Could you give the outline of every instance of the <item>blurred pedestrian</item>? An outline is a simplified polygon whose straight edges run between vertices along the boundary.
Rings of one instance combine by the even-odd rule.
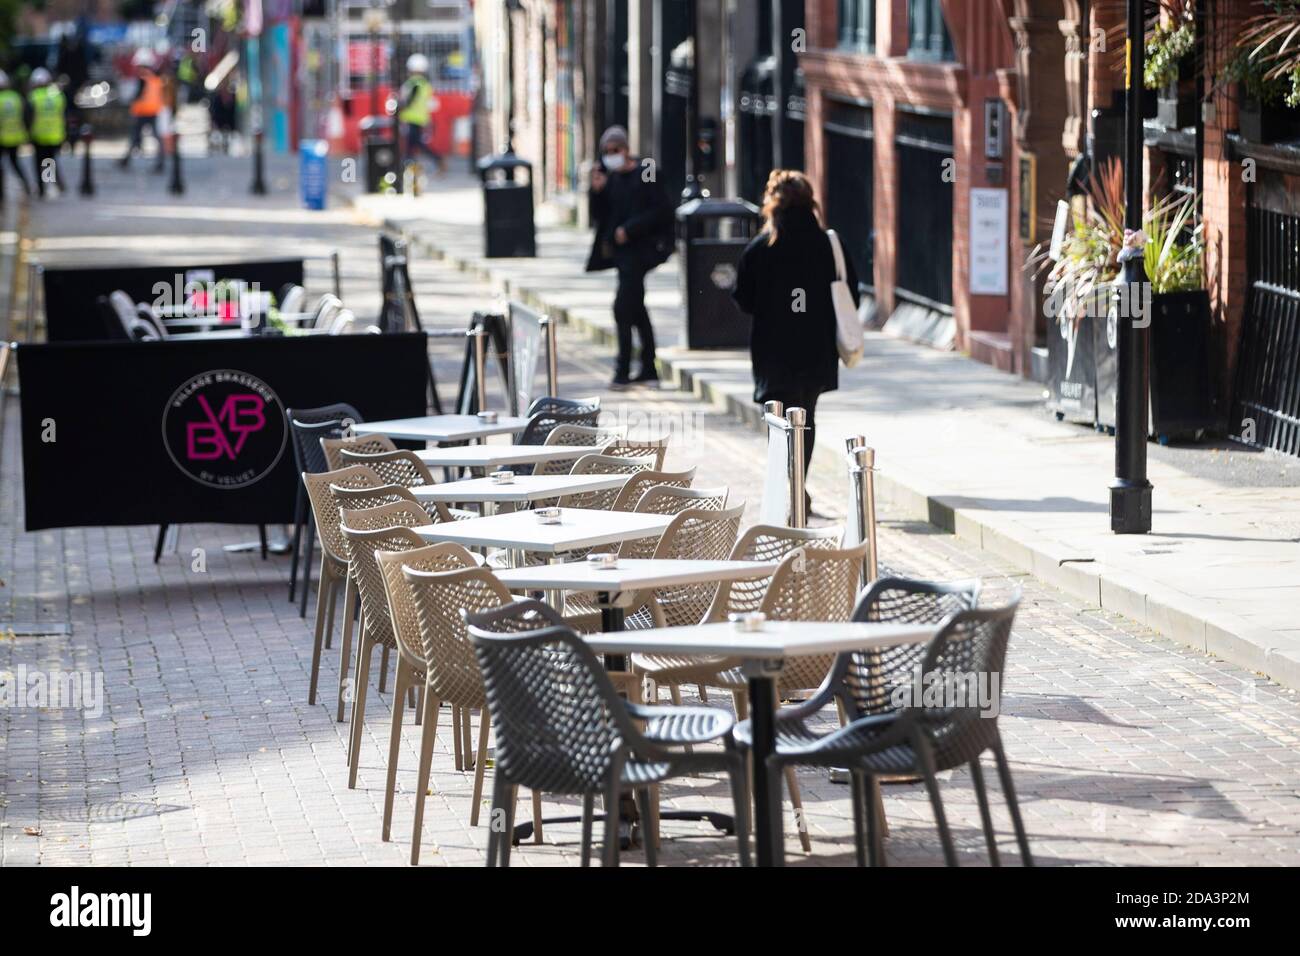
[[[26,119],[26,108],[21,94],[12,88],[7,74],[0,70],[0,202],[5,199],[5,190],[3,162],[7,161],[21,184],[25,195],[31,195],[31,186],[23,169],[18,160],[18,149],[29,141]]]
[[[133,56],[132,63],[137,71],[139,86],[130,105],[130,112],[133,118],[133,125],[127,152],[119,161],[119,167],[128,168],[132,155],[138,150],[142,151],[144,131],[148,128],[157,144],[157,156],[153,172],[162,173],[164,166],[164,149],[159,127],[159,116],[164,106],[164,87],[153,56],[148,50],[140,49]]]
[[[806,409],[808,430],[804,444],[805,474],[811,461],[815,438],[815,413],[819,395],[838,388],[837,322],[830,289],[838,274],[831,237],[822,229],[812,183],[802,172],[779,169],[770,172],[762,203],[763,228],[741,254],[732,298],[753,319],[750,344],[755,402],[780,401],[786,406]],[[857,305],[859,301],[857,279],[850,258],[843,256],[845,279]]]
[[[62,181],[58,164],[58,155],[66,139],[66,99],[62,91],[54,82],[48,70],[42,67],[32,71],[30,82],[31,86],[28,97],[30,113],[29,130],[35,153],[35,171],[38,196],[44,199],[47,181],[62,192]]]
[[[237,114],[237,98],[235,88],[236,81],[232,78],[219,86],[213,93],[209,101],[209,114],[211,129],[215,135],[222,152],[228,154],[230,150],[231,139],[235,130]]]
[[[403,142],[408,160],[418,162],[418,154],[423,154],[431,159],[440,174],[445,172],[445,160],[429,143],[427,137],[431,132],[434,95],[432,84],[428,78],[429,62],[425,55],[415,52],[405,61],[408,77],[400,89],[398,119],[402,128]]]
[[[627,131],[621,126],[610,126],[599,139],[600,164],[591,171],[590,212],[596,231],[586,270],[593,271],[616,268],[619,282],[612,307],[619,341],[612,388],[623,389],[634,383],[657,385],[654,331],[644,301],[646,275],[670,256],[673,246],[673,207],[665,191],[657,181],[653,165],[645,165],[631,155]],[[635,377],[630,375],[633,330],[640,342],[639,369]]]

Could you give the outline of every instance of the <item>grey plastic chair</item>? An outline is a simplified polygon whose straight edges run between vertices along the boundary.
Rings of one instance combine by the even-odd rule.
[[[618,695],[594,653],[569,627],[553,626],[526,633],[495,633],[471,624],[469,630],[484,679],[489,709],[497,734],[492,826],[487,866],[508,865],[514,812],[514,787],[583,796],[582,863],[589,864],[595,794],[602,794],[606,808],[602,864],[618,865],[619,842],[617,805],[623,792],[635,792],[648,825],[644,843],[649,866],[658,862],[649,787],[679,775],[723,771],[729,775],[735,807],[736,833],[742,866],[750,864],[747,843],[748,821],[743,759],[730,741],[731,714],[709,707],[650,707],[629,703]],[[680,746],[721,740],[724,749],[686,754]],[[494,825],[500,814],[505,815],[505,827]],[[644,731],[633,721],[645,721]]]
[[[992,866],[1000,863],[979,757],[992,749],[1024,865],[1032,866],[1032,858],[997,724],[1006,651],[1019,600],[1018,594],[1003,608],[958,610],[947,618],[937,636],[925,645],[887,650],[893,661],[885,666],[870,660],[871,654],[842,656],[860,659],[837,664],[825,682],[828,689],[838,674],[842,697],[867,713],[827,735],[807,734],[806,723],[781,711],[777,720],[778,745],[765,771],[772,776],[790,764],[849,767],[851,774],[855,837],[859,865],[885,863],[881,822],[868,806],[868,795],[880,775],[919,775],[926,783],[947,865],[958,864],[942,803],[936,773],[965,765],[970,769]],[[931,707],[914,700],[910,690],[921,678],[948,687],[987,689],[991,697],[981,702],[975,693]],[[737,745],[747,748],[752,737],[748,721],[736,730]],[[892,704],[895,688],[904,692],[902,706]],[[868,676],[865,683],[849,678],[856,671]],[[948,595],[959,601],[965,597],[956,589]],[[874,597],[869,589],[859,606]]]
[[[517,440],[517,444],[534,445],[544,444],[550,431],[563,424],[581,425],[595,427],[600,411],[600,402],[598,398],[587,400],[566,399],[549,396],[542,396],[533,401],[525,414],[529,421]]]

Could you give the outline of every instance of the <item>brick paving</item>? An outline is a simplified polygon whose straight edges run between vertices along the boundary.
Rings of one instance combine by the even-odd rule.
[[[152,564],[153,528],[24,532],[16,402],[8,402],[0,463],[0,669],[76,670],[104,676],[102,715],[71,709],[0,708],[0,864],[406,864],[418,739],[409,717],[400,763],[393,843],[382,843],[379,831],[391,696],[371,691],[357,790],[346,789],[344,732],[327,703],[305,704],[312,636],[286,599],[287,558],[225,552],[221,546],[249,538],[251,528],[185,526],[177,551]],[[884,516],[880,543],[884,565],[900,573],[933,578],[983,577],[990,602],[1023,587],[1023,604],[1011,644],[1001,726],[1034,853],[1042,864],[1297,864],[1300,860],[1300,706],[1295,694],[1231,665],[1185,650],[1120,616],[1081,604],[931,526]],[[756,515],[763,448],[751,429],[680,392],[635,392],[605,397],[611,416],[677,430],[668,467],[699,466],[698,484],[727,483]],[[422,865],[481,865],[488,831],[468,827],[471,775],[454,770],[449,740],[439,736],[425,818]],[[788,861],[806,865],[849,865],[853,858],[847,791],[816,771],[799,775],[814,850],[805,858],[788,826]],[[941,862],[925,790],[916,784],[886,787],[890,863],[930,865]],[[459,325],[490,291],[435,263],[422,263],[415,275],[425,313]],[[703,824],[667,822],[661,863],[734,865],[734,843]],[[964,864],[984,864],[983,838],[968,774],[954,771],[943,782],[946,806]],[[599,393],[610,371],[603,351],[566,328],[560,334],[564,391]],[[346,272],[364,309],[373,291],[373,232],[335,223],[332,239],[344,244]],[[577,825],[547,826],[543,845],[524,844],[511,859],[517,865],[577,864]],[[668,806],[728,810],[725,782],[708,778],[665,786]],[[844,479],[821,454],[810,485],[820,510],[838,514]],[[1015,844],[994,775],[988,772],[1003,862],[1016,862]],[[320,677],[326,702],[337,679],[337,656],[327,654]],[[13,635],[8,626],[38,620],[60,634]],[[547,816],[575,812],[575,804],[547,798]],[[193,548],[206,549],[206,571],[191,571]],[[623,862],[641,864],[635,850]]]

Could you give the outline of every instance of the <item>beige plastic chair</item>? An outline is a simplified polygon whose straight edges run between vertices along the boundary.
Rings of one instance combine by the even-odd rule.
[[[630,475],[654,469],[655,460],[652,456],[632,458],[592,454],[578,460],[570,473],[574,475],[600,475],[619,474]],[[613,488],[600,491],[580,492],[562,496],[558,503],[561,508],[582,508],[596,510],[610,510],[621,488]]]
[[[424,510],[432,523],[449,522],[455,520],[445,504],[432,501],[422,502],[405,486],[393,484],[386,484],[376,488],[358,489],[334,489],[340,507],[355,510],[367,509],[395,501],[408,501],[415,504]]]
[[[482,678],[462,614],[494,608],[511,602],[513,598],[508,589],[488,569],[474,568],[443,572],[428,572],[403,566],[402,572],[413,600],[426,670],[425,723],[427,728],[436,721],[435,711],[430,710],[432,701],[446,701],[460,707],[467,725],[469,709],[479,709],[480,719],[470,820],[471,826],[478,826],[490,722]],[[427,786],[431,747],[431,734],[422,749],[417,791],[416,831],[411,863],[418,861],[419,829],[422,819],[422,799]],[[534,800],[534,811],[537,816],[538,803]]]
[[[660,539],[651,556],[656,559],[725,560],[734,548],[745,503],[718,510],[692,508],[677,514]],[[657,589],[651,592],[644,611],[638,611],[624,622],[627,629],[680,626],[700,623],[711,606],[719,584],[714,582],[683,585]]]
[[[349,464],[363,464],[373,469],[386,483],[399,485],[406,487],[434,484],[435,480],[427,467],[414,452],[407,449],[398,449],[380,452],[367,452],[357,451],[345,446],[339,450],[340,459]]]
[[[425,542],[411,529],[427,524],[427,514],[412,502],[401,501],[361,510],[342,510],[340,531],[348,549],[351,576],[361,600],[363,625],[358,638],[352,712],[348,750],[349,788],[355,788],[360,738],[363,729],[371,656],[376,647],[383,649],[379,690],[383,693],[389,652],[397,647],[383,585],[374,556],[375,552],[410,550],[424,546]]]
[[[849,620],[866,545],[842,550],[837,547],[842,534],[839,528],[795,529],[759,525],[747,532],[732,552],[732,560],[771,560],[784,550],[784,556],[771,578],[761,582],[736,582],[722,585],[703,620],[721,620],[731,613],[759,610],[773,620]],[[747,717],[747,683],[737,658],[700,658],[633,654],[631,661],[632,672],[640,679],[641,688],[667,686],[674,702],[680,701],[680,685],[696,684],[702,700],[707,700],[707,688],[714,687],[731,692],[739,720]],[[778,682],[778,694],[818,686],[833,662],[833,656],[789,660]],[[802,801],[794,770],[788,767],[785,776],[797,819],[802,819]],[[799,828],[799,838],[804,852],[812,852],[807,828]],[[760,586],[762,597],[755,602]]]
[[[374,471],[362,465],[353,465],[341,469],[315,474],[303,473],[302,479],[308,495],[322,549],[322,556],[313,639],[313,654],[310,677],[308,703],[315,704],[322,650],[332,635],[340,585],[344,586],[343,639],[340,667],[340,687],[345,678],[348,664],[348,652],[356,603],[354,585],[350,577],[347,545],[340,532],[339,506],[331,488],[374,489],[385,483]],[[337,720],[343,720],[342,694],[340,694]]]
[[[601,428],[566,423],[557,426],[547,435],[543,445],[580,445],[591,446],[594,451],[603,452],[607,445],[622,438],[624,434],[622,429]],[[532,474],[543,475],[568,474],[580,456],[576,457],[538,463],[533,470]]]
[[[610,511],[633,512],[642,497],[649,489],[660,485],[686,489],[690,488],[697,470],[693,467],[683,472],[669,472],[654,470],[639,472],[629,477],[611,506]]]
[[[415,722],[421,726],[421,767],[416,796],[416,813],[412,847],[412,863],[417,863],[424,802],[428,779],[428,765],[435,742],[441,703],[428,688],[428,663],[412,593],[402,573],[403,566],[426,572],[445,572],[476,566],[473,555],[458,544],[446,542],[406,550],[374,552],[384,589],[398,650],[381,839],[390,840],[403,714],[407,696],[414,687],[420,690]],[[459,709],[452,712],[452,733],[458,745],[461,741]]]
[[[638,457],[652,455],[656,458],[655,470],[662,470],[670,436],[666,434],[658,437],[641,439],[624,438],[612,443],[605,449],[604,454],[619,457]]]
[[[344,467],[350,463],[344,460],[341,453],[343,449],[362,454],[374,454],[397,450],[391,439],[383,435],[368,435],[337,438],[320,438],[323,453],[331,469]]]

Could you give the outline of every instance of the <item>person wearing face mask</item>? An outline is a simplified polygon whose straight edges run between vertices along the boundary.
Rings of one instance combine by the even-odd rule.
[[[654,332],[644,301],[646,275],[670,256],[673,246],[673,207],[666,193],[656,180],[653,163],[644,163],[631,155],[627,131],[621,126],[611,126],[600,138],[601,165],[591,172],[590,211],[596,231],[586,271],[617,269],[618,283],[613,309],[619,342],[612,388],[622,389],[634,384],[657,385]],[[639,369],[634,378],[631,374],[632,342],[634,329],[640,342]]]

